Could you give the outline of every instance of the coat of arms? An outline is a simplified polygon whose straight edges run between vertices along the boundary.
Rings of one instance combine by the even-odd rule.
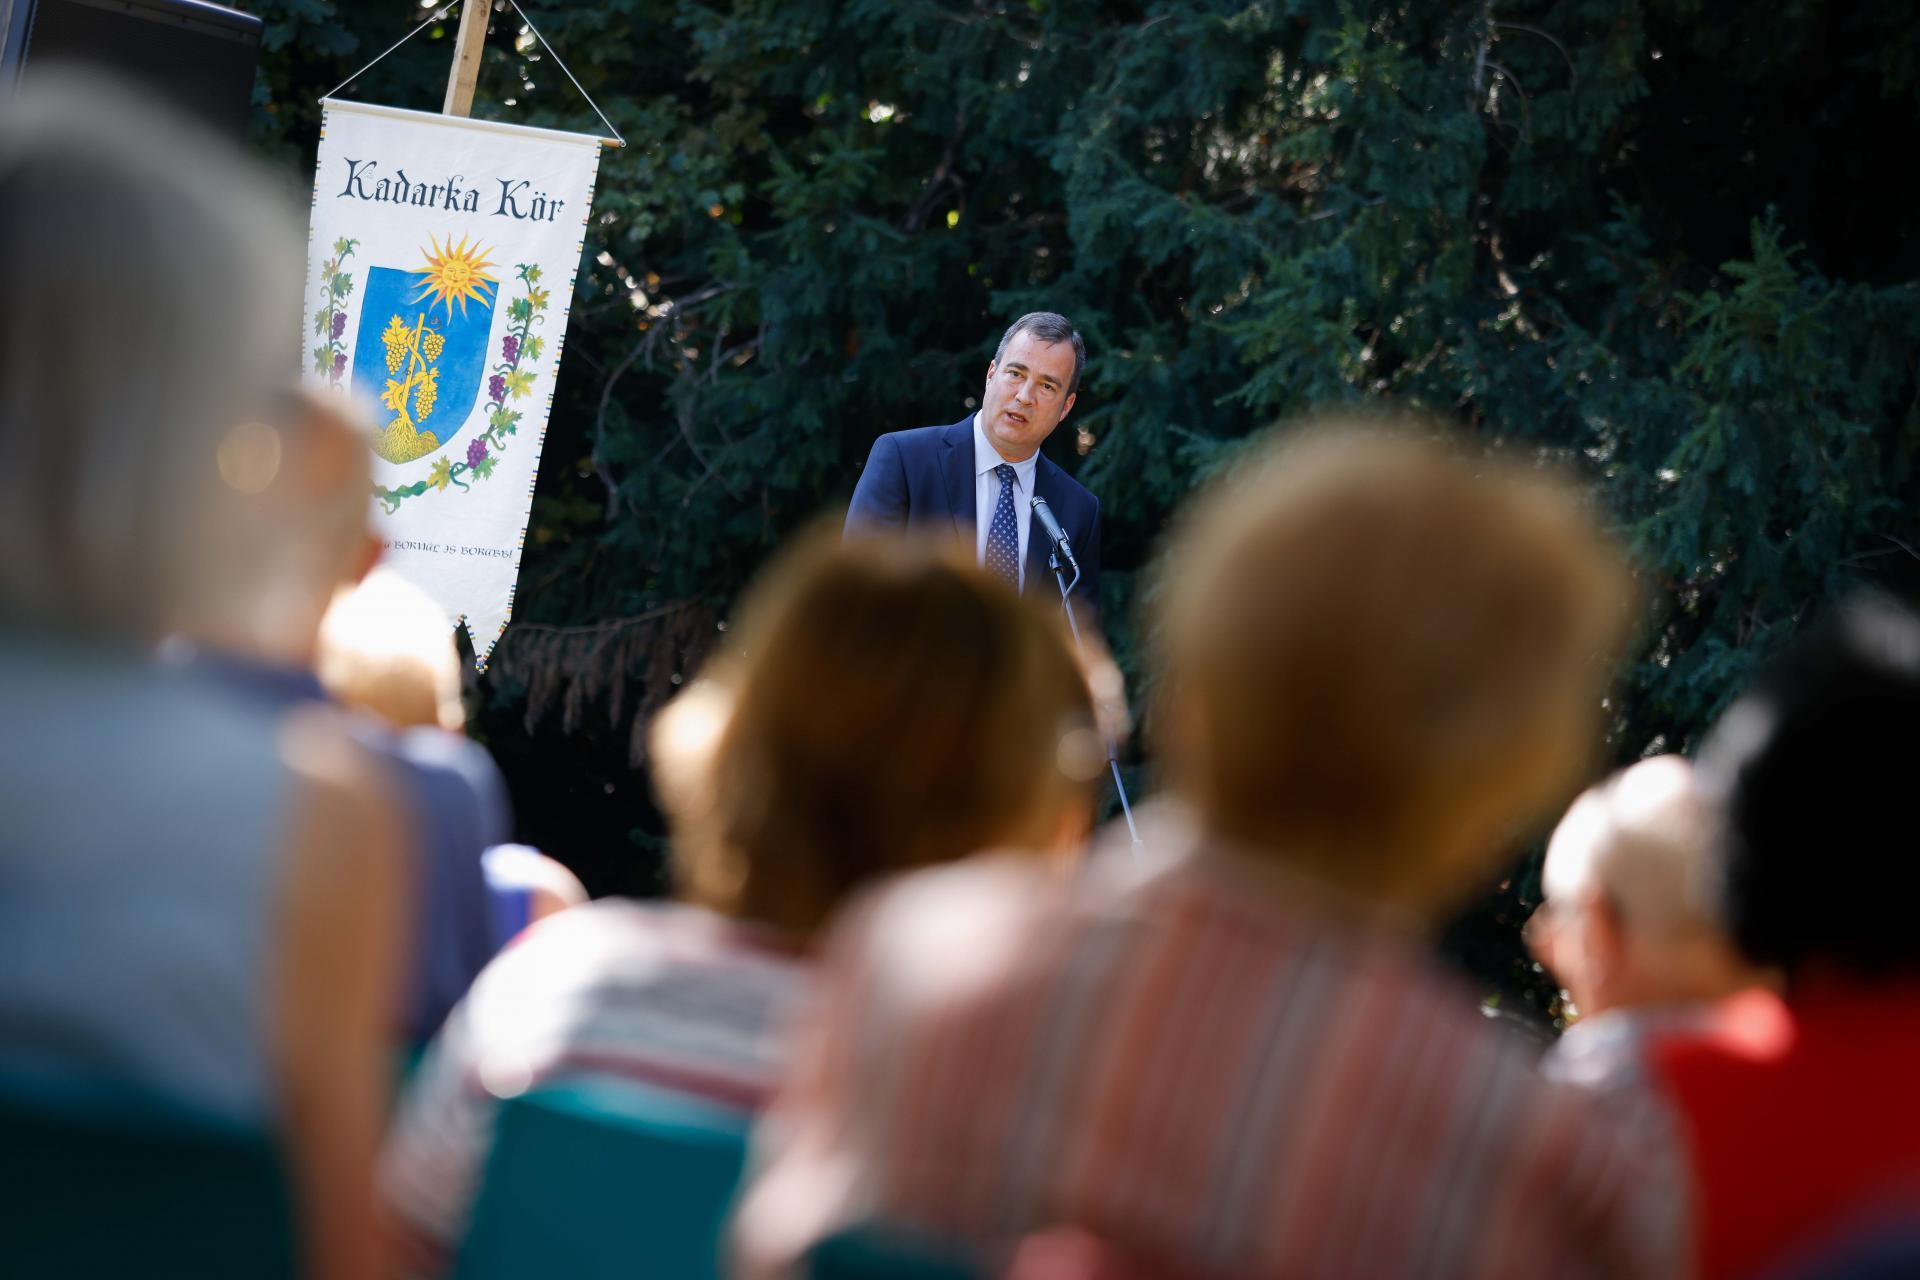
[[[497,284],[484,248],[464,238],[458,243],[433,240],[423,252],[424,266],[411,270],[375,266],[367,271],[353,372],[353,388],[382,406],[384,422],[374,442],[375,453],[387,461],[402,465],[447,447],[465,426],[476,401],[486,364]]]
[[[485,247],[467,240],[442,243],[431,237],[419,268],[368,267],[351,368],[351,387],[382,410],[381,425],[372,443],[377,456],[401,465],[442,453],[467,427],[484,381],[487,392],[486,429],[460,449],[435,458],[425,478],[394,489],[376,485],[375,495],[390,512],[403,500],[433,490],[468,489],[470,480],[490,477],[495,458],[518,429],[522,412],[509,404],[527,397],[545,343],[532,330],[545,321],[550,299],[537,264],[519,264],[513,273],[522,291],[506,306],[506,324],[495,353],[490,346],[498,287]],[[342,237],[321,269],[323,300],[314,315],[314,333],[325,341],[313,350],[315,372],[337,387],[349,368],[344,338],[354,283],[346,267],[359,241]]]

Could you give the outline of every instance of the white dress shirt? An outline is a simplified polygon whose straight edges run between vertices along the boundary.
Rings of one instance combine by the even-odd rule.
[[[999,501],[1000,482],[994,471],[1000,465],[1012,465],[1015,471],[1014,500],[1021,585],[1023,589],[1031,518],[1031,503],[1038,457],[1038,451],[1023,461],[1009,464],[987,439],[976,411],[973,421],[976,503],[976,558],[984,564],[987,539],[994,513]]]

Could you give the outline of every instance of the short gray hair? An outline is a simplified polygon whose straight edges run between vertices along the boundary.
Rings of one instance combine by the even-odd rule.
[[[1030,332],[1041,342],[1051,345],[1065,342],[1071,344],[1074,354],[1074,369],[1067,393],[1071,395],[1077,392],[1086,358],[1085,340],[1066,316],[1051,312],[1034,312],[1025,314],[1011,324],[1002,336],[994,356],[995,364],[1000,361],[1011,341],[1021,332]]]
[[[251,534],[266,514],[220,477],[221,446],[240,425],[272,417],[276,399],[294,386],[302,254],[292,203],[241,156],[192,124],[106,80],[59,72],[32,78],[0,115],[0,275],[9,297],[0,314],[0,609],[33,626],[80,627],[148,637],[166,631],[205,596],[234,591],[251,566]]]

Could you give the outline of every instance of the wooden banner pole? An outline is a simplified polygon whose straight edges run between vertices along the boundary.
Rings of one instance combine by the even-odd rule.
[[[464,0],[456,42],[454,61],[443,107],[443,114],[462,117],[470,116],[493,0]]]

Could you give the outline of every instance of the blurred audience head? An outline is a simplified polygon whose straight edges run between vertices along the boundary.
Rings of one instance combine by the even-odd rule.
[[[461,701],[461,661],[448,614],[422,589],[386,568],[376,568],[357,584],[339,591],[320,624],[316,671],[327,691],[337,702],[366,711],[399,728],[436,727],[459,733],[466,722]]]
[[[1157,717],[1165,764],[1215,839],[1308,876],[1340,894],[1430,918],[1473,889],[1508,854],[1524,828],[1566,797],[1598,744],[1602,694],[1624,636],[1633,592],[1623,563],[1568,485],[1538,469],[1461,455],[1416,424],[1328,422],[1254,454],[1192,511],[1169,554],[1155,604],[1161,668]]]
[[[717,670],[717,662],[664,705],[648,725],[646,754],[659,807],[678,826],[710,813],[713,802],[713,760],[733,708],[733,691]]]
[[[237,592],[253,572],[260,532],[275,516],[261,495],[280,467],[297,332],[302,251],[291,205],[266,177],[195,125],[103,79],[53,72],[32,77],[0,114],[0,274],[9,294],[0,322],[0,611],[30,625],[158,638],[190,611]]]
[[[1675,754],[1645,759],[1585,792],[1574,803],[1551,836],[1542,873],[1543,901],[1527,928],[1536,957],[1558,978],[1583,1017],[1619,1008],[1717,999],[1754,983],[1756,977],[1711,914],[1704,883],[1716,836],[1713,812],[1698,787],[1691,764]]]
[[[961,549],[911,540],[840,540],[822,530],[781,556],[750,593],[728,650],[656,724],[652,742],[658,790],[675,824],[676,873],[686,897],[710,908],[810,937],[855,887],[884,872],[943,862],[991,847],[1049,849],[1085,832],[1093,783],[1104,763],[1086,681],[1054,619],[988,577]]]
[[[1854,979],[1920,973],[1920,937],[1907,894],[1897,891],[1913,816],[1907,802],[1920,727],[1920,615],[1888,600],[1864,596],[1848,602],[1817,627],[1723,716],[1700,753],[1700,772],[1707,791],[1725,807],[1726,821],[1721,867],[1723,907],[1733,938],[1752,961],[1781,969],[1789,984],[1826,973]]]
[[[315,666],[323,619],[339,593],[357,583],[377,561],[380,546],[371,524],[372,457],[368,422],[353,401],[330,393],[301,393],[288,399],[272,445],[277,462],[260,491],[260,499],[274,507],[275,520],[258,534],[249,573],[235,575],[235,589],[183,620],[182,630],[195,639],[219,649],[300,668]],[[379,638],[364,633],[357,643],[377,646]]]

